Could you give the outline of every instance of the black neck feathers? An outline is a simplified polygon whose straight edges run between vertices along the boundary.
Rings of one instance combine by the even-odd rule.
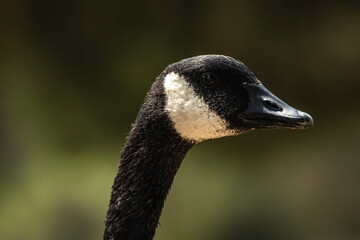
[[[151,240],[154,236],[164,202],[173,181],[175,175],[184,157],[194,144],[191,142],[180,137],[173,128],[171,122],[163,109],[165,99],[161,81],[156,81],[149,92],[141,109],[123,150],[117,174],[114,181],[109,208],[106,219],[106,227],[104,235],[104,239],[109,240]]]

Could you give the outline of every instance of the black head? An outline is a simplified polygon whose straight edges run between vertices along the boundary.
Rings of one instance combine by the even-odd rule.
[[[267,90],[251,71],[242,63],[230,57],[219,55],[205,55],[185,59],[169,66],[164,73],[164,90],[167,97],[165,109],[168,111],[170,118],[173,122],[177,131],[184,137],[198,141],[230,135],[235,135],[253,129],[276,128],[305,128],[313,125],[313,121],[310,115],[291,107]]]

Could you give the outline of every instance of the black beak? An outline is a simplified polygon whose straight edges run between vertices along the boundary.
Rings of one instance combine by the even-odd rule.
[[[237,118],[241,120],[244,124],[252,128],[295,128],[293,129],[302,128],[307,128],[313,126],[314,123],[312,117],[308,114],[304,112],[298,110],[290,106],[277,97],[273,94],[261,84],[251,84],[245,83],[244,86],[248,92],[250,99],[250,104],[248,108],[242,113],[238,114]]]

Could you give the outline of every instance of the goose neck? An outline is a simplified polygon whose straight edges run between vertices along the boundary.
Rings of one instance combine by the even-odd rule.
[[[114,181],[109,208],[107,215],[104,239],[120,240],[148,240],[153,239],[155,232],[165,200],[177,171],[184,157],[194,144],[180,137],[170,126],[167,119],[158,119],[152,123],[140,124],[136,122],[122,153],[117,175]]]

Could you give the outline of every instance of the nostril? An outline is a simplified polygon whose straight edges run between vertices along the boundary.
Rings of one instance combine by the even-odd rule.
[[[282,111],[282,107],[278,104],[277,103],[270,100],[262,100],[262,102],[265,106],[271,110],[276,111]]]

